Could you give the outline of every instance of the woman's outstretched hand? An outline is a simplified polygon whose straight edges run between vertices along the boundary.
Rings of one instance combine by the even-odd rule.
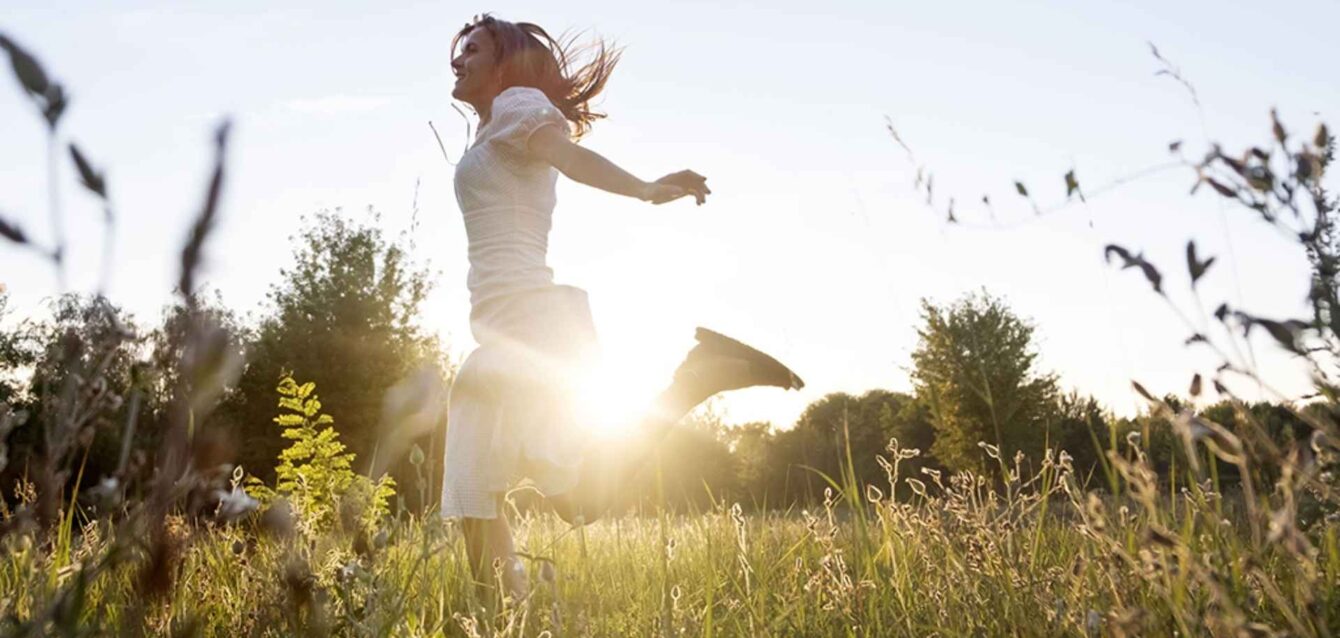
[[[667,175],[653,182],[647,183],[642,194],[641,199],[658,205],[672,201],[691,194],[698,205],[705,203],[706,196],[711,193],[705,182],[706,178],[690,170],[685,170]]]

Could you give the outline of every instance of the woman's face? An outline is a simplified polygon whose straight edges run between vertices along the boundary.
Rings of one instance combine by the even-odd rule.
[[[492,100],[501,90],[501,78],[495,56],[495,41],[488,29],[480,27],[469,32],[460,47],[460,51],[451,62],[452,69],[457,78],[452,93],[454,98],[467,102],[475,106],[477,111],[491,104]]]

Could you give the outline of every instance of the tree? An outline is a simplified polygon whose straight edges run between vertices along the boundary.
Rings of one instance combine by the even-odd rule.
[[[911,458],[904,459],[899,465],[901,475],[916,477],[922,468],[940,469],[939,464],[933,454],[935,435],[931,410],[927,404],[910,396],[902,405],[901,409],[893,415],[892,428],[888,431],[889,439],[897,439],[900,449],[918,449],[922,454]]]
[[[807,406],[793,428],[778,433],[773,437],[768,458],[772,480],[767,483],[768,503],[794,502],[819,498],[829,484],[825,477],[842,485],[849,469],[857,483],[887,486],[887,480],[875,457],[884,452],[891,437],[915,428],[904,421],[913,402],[912,396],[878,389],[856,396],[841,392],[828,394]]]
[[[658,447],[652,468],[640,474],[641,484],[638,488],[643,502],[653,508],[662,505],[677,509],[686,508],[690,511],[704,511],[710,509],[714,502],[732,502],[738,499],[737,477],[738,473],[734,458],[727,442],[726,430],[718,414],[709,409],[696,411],[687,417],[669,433]]]
[[[14,406],[21,398],[24,384],[20,378],[25,369],[30,368],[36,361],[37,353],[26,325],[18,326],[11,330],[0,328],[0,403]],[[0,323],[9,314],[8,301],[8,292],[0,285]]]
[[[386,390],[424,362],[437,365],[445,377],[446,361],[436,337],[425,334],[417,324],[418,309],[431,287],[428,271],[413,263],[400,243],[385,240],[375,217],[360,223],[337,212],[322,211],[309,220],[296,242],[293,266],[281,271],[281,281],[270,288],[270,310],[259,322],[238,387],[226,400],[221,414],[240,434],[240,461],[248,471],[269,483],[283,441],[272,426],[277,410],[272,390],[283,376],[291,375],[310,380],[322,388],[329,412],[341,416],[336,426],[341,438],[362,463],[371,463],[377,447],[377,427]],[[401,467],[391,473],[403,485],[414,485],[413,471]],[[424,449],[435,450],[431,435],[423,435],[417,443]]]
[[[1111,419],[1094,398],[1072,392],[1057,396],[1053,417],[1048,422],[1047,440],[1049,447],[1065,451],[1072,456],[1072,464],[1080,480],[1095,488],[1104,486],[1107,478],[1104,474],[1103,455],[1113,445],[1109,423]]]
[[[1040,454],[1045,437],[1045,425],[1051,413],[1057,391],[1054,375],[1038,373],[1032,339],[1034,327],[1013,313],[1003,301],[983,293],[967,295],[949,306],[938,306],[923,298],[919,343],[912,355],[913,364],[912,379],[918,400],[928,407],[936,434],[932,452],[950,470],[997,471],[1000,467],[979,449],[979,442],[993,447],[1007,462],[1018,450],[1030,455]]]
[[[771,494],[772,490],[778,484],[776,480],[775,435],[769,422],[751,422],[730,427],[726,432],[727,442],[736,467],[736,482],[742,492],[742,498],[756,505],[762,506],[767,504],[770,496],[775,500],[780,498],[780,488]]]
[[[162,311],[161,324],[149,335],[149,360],[153,374],[145,379],[144,388],[151,406],[159,407],[168,405],[179,377],[179,367],[193,331],[203,325],[223,330],[220,334],[227,336],[227,351],[236,359],[243,360],[250,333],[235,312],[225,306],[216,290],[212,298],[198,292],[193,299],[194,308],[180,301],[167,306]]]
[[[142,340],[138,329],[125,312],[103,297],[68,293],[54,300],[51,319],[27,324],[17,335],[5,338],[18,356],[13,363],[7,359],[2,367],[9,368],[17,362],[31,369],[26,388],[20,388],[7,400],[14,410],[27,413],[26,423],[7,434],[8,462],[0,476],[0,484],[7,488],[20,476],[35,482],[39,495],[39,518],[49,523],[59,514],[64,493],[75,479],[70,467],[77,462],[87,483],[125,471],[127,445],[133,442],[125,430],[129,408],[125,398],[141,369],[135,358]]]

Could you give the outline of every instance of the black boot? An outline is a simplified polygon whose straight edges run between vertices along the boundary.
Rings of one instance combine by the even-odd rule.
[[[705,393],[703,400],[720,392],[758,386],[769,386],[798,390],[804,388],[804,382],[794,372],[771,356],[729,337],[699,326],[696,331],[697,344],[688,354],[675,373],[675,382],[685,384],[700,394]]]

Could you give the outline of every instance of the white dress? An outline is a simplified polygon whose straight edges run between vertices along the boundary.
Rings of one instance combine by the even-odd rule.
[[[495,97],[489,122],[480,129],[475,142],[455,168],[455,191],[467,230],[470,268],[467,284],[471,294],[471,331],[479,346],[464,361],[450,390],[443,484],[440,512],[444,518],[496,518],[498,495],[520,478],[530,478],[545,495],[561,494],[575,485],[583,440],[576,420],[575,383],[599,351],[586,293],[579,288],[555,284],[545,258],[555,199],[556,169],[526,154],[528,140],[537,129],[553,125],[568,133],[566,119],[539,89],[512,86]]]

